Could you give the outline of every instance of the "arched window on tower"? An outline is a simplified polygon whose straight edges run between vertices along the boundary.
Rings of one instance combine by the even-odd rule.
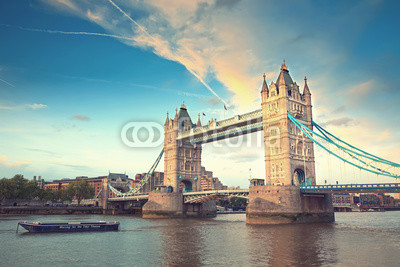
[[[302,155],[303,153],[303,143],[302,142],[298,142],[297,147],[297,153],[298,155]]]

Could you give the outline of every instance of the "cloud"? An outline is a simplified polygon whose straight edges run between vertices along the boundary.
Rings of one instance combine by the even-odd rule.
[[[215,7],[218,8],[231,8],[235,6],[240,0],[216,0],[215,3]]]
[[[102,21],[103,19],[100,15],[96,14],[95,14],[90,10],[88,10],[87,13],[87,18],[88,16],[91,20],[96,21]]]
[[[19,29],[29,31],[36,32],[40,32],[54,34],[76,35],[82,35],[95,36],[108,37],[120,39],[124,40],[128,40],[132,41],[135,39],[131,36],[126,36],[110,34],[102,33],[88,32],[78,31],[80,32],[69,31],[65,31],[46,29],[28,28],[22,27],[18,27]]]
[[[75,115],[71,118],[74,120],[86,121],[90,121],[90,117],[89,117],[85,115],[78,114],[76,115]]]
[[[307,39],[313,37],[313,35],[308,33],[303,33],[296,36],[296,37],[290,40],[289,39],[289,43],[294,43],[292,44],[305,40],[303,39]]]
[[[259,159],[263,157],[262,156],[259,152],[259,151],[246,150],[242,150],[242,151],[235,153],[230,154],[229,157],[231,159],[235,161],[233,162],[239,163],[243,162],[248,163],[250,163]]]
[[[344,112],[346,110],[346,106],[343,105],[333,110],[334,115],[335,114]]]
[[[8,167],[24,167],[31,164],[30,162],[26,161],[16,161],[7,163],[7,158],[4,154],[3,156],[0,156],[0,164],[4,164]]]
[[[7,110],[14,110],[19,108],[16,106],[8,106],[0,105],[0,109]]]
[[[44,104],[39,104],[35,103],[33,104],[29,104],[26,106],[34,110],[41,109],[49,107],[48,106]]]
[[[15,85],[11,84],[11,83],[6,81],[2,79],[0,79],[0,81],[12,87],[15,87]]]
[[[73,169],[77,171],[88,171],[92,170],[92,168],[88,166],[81,165],[69,164],[64,164],[56,163],[54,164],[62,166]]]
[[[24,148],[25,150],[30,151],[42,153],[47,154],[51,156],[54,156],[58,154],[56,153],[48,150],[33,148]]]
[[[379,142],[389,139],[391,132],[392,131],[386,130],[384,131],[378,136],[377,141]]]
[[[44,109],[42,108],[47,108],[48,106],[44,104],[38,104],[34,103],[34,104],[15,105],[0,105],[0,111],[1,109],[6,110],[24,110],[28,108],[33,110]]]
[[[24,167],[29,165],[32,163],[25,161],[16,161],[14,162],[5,164],[9,167]]]
[[[231,7],[238,5],[240,1],[218,1],[214,4],[208,4],[201,1],[170,1],[167,5],[159,1],[135,2],[124,3],[122,8],[113,1],[109,0],[109,5],[97,2],[90,3],[74,1],[74,7],[78,7],[77,15],[86,19],[93,21],[115,36],[127,36],[127,40],[119,39],[128,45],[150,49],[156,54],[169,60],[175,61],[181,64],[214,95],[222,101],[227,107],[229,101],[241,105],[253,106],[254,98],[258,97],[258,83],[261,77],[251,77],[248,68],[258,69],[255,64],[256,58],[252,51],[244,47],[245,43],[237,40],[236,36],[241,36],[246,39],[245,32],[232,25]],[[227,101],[219,96],[219,92],[209,86],[207,79],[212,74],[232,93],[234,99]],[[127,12],[144,11],[151,14],[134,20]],[[218,12],[226,13],[223,19],[217,16]],[[101,16],[102,20],[94,19],[93,14]],[[219,19],[214,24],[213,16]],[[128,40],[134,35],[134,40]],[[97,11],[101,9],[101,15]],[[61,31],[52,31],[61,33]]]
[[[216,106],[221,104],[221,102],[218,98],[214,97],[208,97],[200,99],[200,101],[209,105],[213,107],[217,107]]]
[[[358,84],[348,89],[348,93],[356,98],[365,96],[372,92],[372,90],[375,85],[375,81],[373,80],[369,80],[369,81]]]
[[[329,125],[338,126],[348,126],[352,121],[353,123],[353,119],[346,117],[341,117],[343,118],[334,119],[330,120],[323,124],[327,126]]]

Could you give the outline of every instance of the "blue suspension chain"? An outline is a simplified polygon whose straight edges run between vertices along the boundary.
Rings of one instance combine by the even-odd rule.
[[[386,172],[380,169],[379,168],[379,172],[365,168],[365,167],[355,164],[347,160],[333,152],[328,149],[309,134],[307,131],[317,136],[329,143],[331,143],[338,147],[356,154],[359,154],[333,142],[326,139],[317,133],[316,133],[305,126],[291,115],[292,114],[288,113],[288,117],[306,136],[312,140],[319,146],[329,153],[340,159],[345,162],[353,166],[364,170],[373,173],[380,175],[396,178],[400,178],[400,176]],[[308,129],[307,130],[306,132],[304,129]]]

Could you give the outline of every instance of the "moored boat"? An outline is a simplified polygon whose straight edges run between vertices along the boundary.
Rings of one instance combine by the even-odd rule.
[[[110,222],[100,221],[98,222],[77,222],[55,223],[29,222],[19,222],[17,228],[17,233],[19,225],[30,232],[42,233],[51,232],[71,232],[94,231],[117,231],[119,227],[120,222]]]

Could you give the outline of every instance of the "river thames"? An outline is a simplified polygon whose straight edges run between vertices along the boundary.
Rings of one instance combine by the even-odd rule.
[[[37,215],[27,216],[0,217],[0,266],[211,266],[388,266],[400,266],[400,212],[354,212],[352,213],[335,213],[336,222],[332,224],[313,224],[266,226],[253,226],[245,224],[245,214],[220,215],[212,219],[191,219],[147,220],[139,217],[90,215],[48,216]],[[103,220],[120,222],[120,232],[61,233],[31,234],[20,228],[18,235],[15,231],[19,221],[94,221]]]

